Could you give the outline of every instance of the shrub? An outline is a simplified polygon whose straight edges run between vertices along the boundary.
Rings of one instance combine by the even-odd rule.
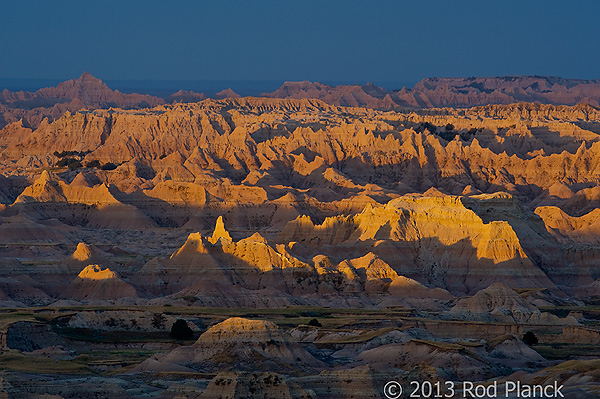
[[[87,168],[100,168],[101,166],[100,162],[97,160],[94,160],[87,162],[86,165]]]
[[[75,161],[77,162],[70,163],[68,166],[69,169],[72,170],[77,169],[83,167],[83,166],[80,161]]]
[[[104,324],[107,326],[112,327],[116,327],[118,324],[117,320],[111,317],[111,318],[108,319],[104,321]]]
[[[157,329],[162,329],[166,320],[166,317],[162,314],[158,313],[160,314],[154,314],[152,321],[152,326]]]
[[[309,326],[320,327],[322,327],[322,325],[316,318],[312,318],[308,323]]]
[[[434,125],[428,122],[423,122],[417,127],[416,131],[421,133],[427,130],[431,133],[436,133],[437,129],[438,128]]]
[[[81,162],[78,160],[74,158],[64,158],[59,161],[56,164],[57,167],[67,167],[72,170],[74,169],[81,168],[82,166]]]
[[[59,160],[56,164],[57,167],[64,167],[68,166],[69,162],[73,161],[77,161],[75,159],[71,158],[67,158]]]
[[[60,152],[56,151],[53,153],[56,157],[63,158],[69,156],[79,155],[80,153],[77,151],[65,151],[67,150]]]
[[[169,335],[173,338],[180,340],[186,340],[192,338],[193,334],[193,330],[189,327],[186,321],[182,319],[177,319],[173,325],[171,331]]]
[[[534,345],[538,343],[538,339],[535,334],[531,331],[527,331],[523,336],[522,341],[529,346]]]
[[[100,168],[103,170],[113,170],[117,168],[117,167],[118,166],[113,163],[109,162],[105,164]]]

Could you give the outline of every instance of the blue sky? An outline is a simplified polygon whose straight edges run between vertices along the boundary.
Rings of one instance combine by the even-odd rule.
[[[600,1],[435,1],[431,0],[401,1],[306,0],[302,1],[125,1],[0,1],[0,78],[33,78],[56,79],[77,77],[85,70],[103,79],[212,80],[304,80],[334,82],[415,82],[425,77],[445,76],[552,75],[573,78],[600,79]]]

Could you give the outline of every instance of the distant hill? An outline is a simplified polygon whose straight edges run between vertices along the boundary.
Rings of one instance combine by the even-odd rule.
[[[185,90],[180,90],[175,93],[171,95],[167,98],[168,101],[173,103],[178,102],[186,103],[191,102],[195,102],[202,101],[208,97],[203,93],[198,93],[193,91]]]
[[[381,109],[385,110],[403,108],[466,107],[524,102],[558,105],[574,105],[580,103],[587,103],[596,107],[600,106],[600,80],[583,80],[536,76],[510,76],[482,78],[427,78],[417,83],[412,89],[390,90],[369,83],[365,85],[329,85],[317,82],[286,82],[274,92],[261,94],[265,97],[285,99],[318,99],[330,105]],[[137,109],[154,107],[160,104],[182,102],[186,103],[202,101],[210,96],[187,90],[181,90],[165,98],[135,93],[127,94],[110,88],[98,78],[86,72],[78,78],[63,82],[54,87],[43,88],[33,92],[4,90],[0,92],[0,128],[24,118],[24,126],[37,127],[45,117],[51,122],[68,111],[73,113],[86,108],[96,109],[107,108]],[[212,98],[239,98],[238,94],[230,88],[216,93]]]
[[[584,80],[537,76],[506,76],[508,77],[470,78],[429,78],[421,80],[411,89],[403,88],[397,91],[389,90],[371,84],[363,85],[345,85],[333,86],[305,81],[299,82],[285,82],[278,90],[262,95],[274,98],[316,98],[333,105],[348,106],[356,106],[386,109],[401,107],[416,107],[420,108],[441,107],[468,107],[495,104],[507,104],[519,102],[529,102],[559,105],[574,105],[580,103],[588,103],[595,106],[600,106],[600,80]]]
[[[43,88],[34,92],[3,90],[0,94],[0,127],[18,120],[24,118],[27,124],[36,127],[45,117],[51,121],[58,118],[67,111],[74,112],[86,108],[107,108],[111,107],[129,109],[153,107],[165,103],[163,99],[149,95],[120,93],[120,91],[111,89],[99,79],[85,71],[79,78],[63,82],[54,87]]]
[[[201,101],[209,97],[207,95],[188,90],[180,90],[165,98],[144,94],[133,93],[129,94],[110,89],[104,82],[85,71],[79,78],[65,81],[54,87],[43,88],[36,91],[12,91],[5,89],[0,92],[0,129],[10,123],[23,119],[26,126],[37,127],[45,117],[51,122],[61,116],[67,111],[74,113],[82,109],[101,109],[111,108],[134,109],[149,108],[164,104],[181,102],[185,103]],[[241,97],[230,88],[216,93],[215,98],[236,98]]]
[[[165,102],[163,99],[149,95],[135,94],[128,94],[122,93],[117,90],[112,90],[99,79],[93,76],[89,72],[84,72],[79,78],[66,81],[59,84],[55,87],[47,87],[34,92],[30,92],[22,91],[12,92],[6,89],[0,92],[0,103],[12,108],[21,108],[30,109],[38,107],[49,107],[61,103],[65,103],[77,99],[86,106],[98,108],[101,107],[112,106],[126,108],[155,106]]]

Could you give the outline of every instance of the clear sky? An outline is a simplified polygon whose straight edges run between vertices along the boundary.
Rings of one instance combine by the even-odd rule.
[[[448,0],[380,1],[329,0],[182,1],[176,0],[146,1],[26,0],[12,1],[0,0],[0,78],[27,78],[60,79],[77,77],[85,70],[102,79],[189,80],[305,80],[331,82],[415,82],[425,77],[448,76],[550,75],[573,78],[600,79],[600,0],[565,0],[453,1]]]

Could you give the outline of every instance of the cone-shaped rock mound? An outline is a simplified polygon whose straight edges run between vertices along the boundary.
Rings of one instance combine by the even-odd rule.
[[[64,298],[70,298],[82,300],[112,300],[122,298],[138,297],[137,293],[134,287],[124,281],[113,271],[108,268],[103,268],[98,265],[89,265],[82,270],[65,291],[63,295]]]
[[[319,368],[324,365],[306,350],[287,333],[271,322],[259,320],[253,320],[237,317],[232,317],[208,329],[193,345],[180,347],[163,356],[155,356],[145,361],[137,367],[135,371],[160,371],[186,368],[194,370],[207,371],[226,368],[251,371],[262,370],[268,370],[275,371]]]

